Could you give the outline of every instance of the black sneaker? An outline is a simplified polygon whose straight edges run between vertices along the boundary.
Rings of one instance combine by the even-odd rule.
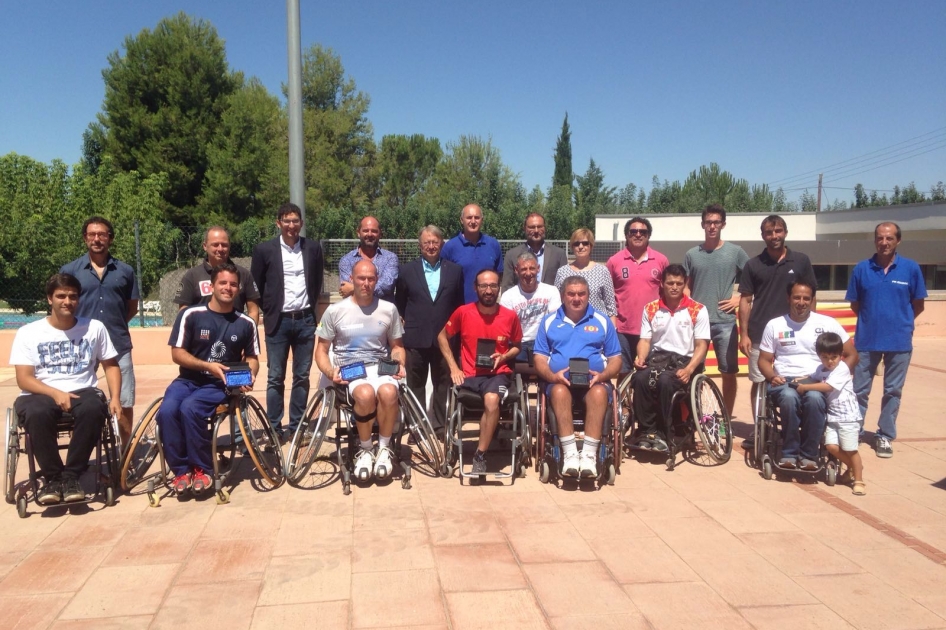
[[[485,457],[481,459],[474,458],[472,464],[472,474],[482,475],[486,473],[486,462]]]
[[[59,504],[62,500],[62,485],[60,481],[46,481],[37,495],[36,500],[37,504],[45,506]]]
[[[875,437],[875,449],[877,457],[884,458],[891,458],[893,454],[893,450],[889,438],[879,435]]]
[[[651,449],[658,452],[668,452],[669,448],[667,442],[662,438],[658,436],[648,436],[650,440],[651,444]]]
[[[85,494],[76,478],[71,477],[63,479],[62,486],[63,501],[67,503],[74,502],[83,501],[87,498]]]

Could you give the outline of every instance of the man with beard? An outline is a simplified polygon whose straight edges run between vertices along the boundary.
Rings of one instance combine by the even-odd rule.
[[[485,269],[476,274],[474,279],[477,301],[460,307],[451,316],[437,338],[440,348],[450,368],[452,381],[455,385],[475,392],[483,397],[484,410],[479,427],[479,439],[472,466],[472,474],[486,474],[485,454],[498,426],[501,405],[508,394],[512,372],[509,362],[519,354],[522,332],[519,320],[513,311],[498,304],[500,281],[498,273],[489,269]],[[495,343],[495,350],[491,355],[492,365],[488,367],[477,367],[477,348],[479,340],[488,340]],[[460,337],[462,370],[457,364],[450,347],[450,338],[455,335]]]
[[[352,281],[352,274],[354,265],[361,260],[373,262],[378,274],[377,282],[374,292],[380,298],[390,302],[394,301],[395,286],[398,277],[399,267],[398,257],[395,253],[380,247],[380,239],[382,235],[379,222],[376,218],[369,216],[361,220],[357,233],[359,240],[359,246],[346,254],[339,260],[339,279],[340,283],[339,292],[343,298],[351,296],[354,291],[354,285]]]

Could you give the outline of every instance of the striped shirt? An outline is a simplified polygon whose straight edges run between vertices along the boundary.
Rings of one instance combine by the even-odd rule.
[[[853,381],[851,373],[847,365],[843,361],[838,363],[834,370],[827,371],[823,365],[819,366],[812,376],[813,380],[829,384],[832,388],[831,392],[826,394],[827,402],[827,421],[837,423],[859,423],[861,418],[859,407],[853,387]]]

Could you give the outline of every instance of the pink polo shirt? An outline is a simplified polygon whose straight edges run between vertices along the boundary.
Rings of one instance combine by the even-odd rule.
[[[659,298],[659,291],[662,270],[670,263],[665,256],[649,247],[641,259],[635,260],[625,246],[607,261],[607,267],[612,277],[617,305],[618,316],[617,332],[627,334],[640,335],[641,319],[646,304]]]

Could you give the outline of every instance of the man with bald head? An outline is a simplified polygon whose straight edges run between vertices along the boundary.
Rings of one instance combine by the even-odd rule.
[[[234,301],[234,310],[245,313],[258,324],[259,320],[259,303],[260,294],[249,270],[232,262],[230,258],[230,239],[228,231],[222,226],[216,225],[207,229],[202,246],[206,254],[205,260],[200,264],[190,269],[184,274],[178,287],[173,301],[180,306],[181,310],[190,306],[208,303],[212,294],[211,272],[214,268],[227,263],[234,264],[238,272],[239,280],[239,292]]]
[[[380,247],[381,230],[379,222],[375,217],[367,216],[361,220],[357,233],[359,240],[359,246],[346,254],[339,261],[339,274],[340,286],[339,291],[342,297],[350,297],[354,291],[354,286],[352,282],[352,273],[354,265],[361,260],[373,262],[378,273],[377,282],[374,291],[375,296],[393,303],[395,287],[398,275],[399,261],[395,253]]]
[[[481,232],[483,217],[483,210],[477,204],[469,204],[461,211],[461,231],[444,245],[441,256],[445,259],[460,265],[463,270],[464,302],[469,304],[477,301],[477,291],[474,285],[477,274],[486,269],[494,270],[501,279],[502,273],[503,257],[500,244],[496,239]]]
[[[916,262],[896,253],[901,240],[901,230],[895,222],[884,222],[876,226],[874,233],[876,254],[869,259],[858,263],[852,272],[846,296],[854,313],[858,316],[854,341],[860,358],[853,371],[853,384],[860,408],[862,423],[865,416],[874,376],[880,363],[884,364],[883,395],[874,445],[876,456],[883,458],[893,457],[891,442],[896,438],[896,424],[902,390],[913,349],[912,339],[915,319],[924,309],[927,292],[922,271]]]

